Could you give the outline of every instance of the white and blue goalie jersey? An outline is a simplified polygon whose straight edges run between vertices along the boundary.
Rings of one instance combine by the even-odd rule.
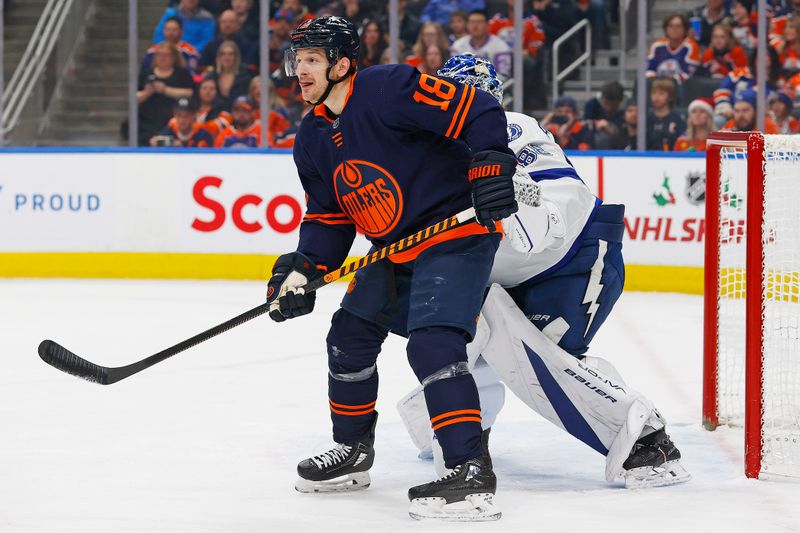
[[[520,203],[518,212],[503,221],[505,236],[496,255],[490,281],[506,287],[514,287],[532,278],[545,275],[557,269],[573,248],[580,245],[579,241],[584,229],[591,221],[600,201],[580,178],[560,147],[549,132],[543,129],[534,118],[519,113],[507,112],[506,116],[508,124],[509,146],[518,159],[517,179],[531,179],[540,186],[540,204],[535,207]]]

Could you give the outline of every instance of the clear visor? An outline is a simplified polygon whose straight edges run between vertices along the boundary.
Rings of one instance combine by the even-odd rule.
[[[289,48],[284,54],[284,70],[287,77],[296,77],[297,60],[297,56],[296,51]]]

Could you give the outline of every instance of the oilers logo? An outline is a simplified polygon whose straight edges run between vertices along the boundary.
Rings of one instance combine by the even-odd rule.
[[[337,198],[344,213],[368,236],[377,237],[387,234],[396,226],[402,214],[403,206],[402,194],[396,181],[388,171],[373,163],[361,160],[348,160],[338,166],[334,173],[334,185]]]

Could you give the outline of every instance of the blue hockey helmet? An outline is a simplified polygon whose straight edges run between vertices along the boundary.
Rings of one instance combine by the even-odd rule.
[[[497,77],[496,72],[491,62],[485,59],[469,54],[461,54],[449,58],[445,63],[438,71],[438,75],[451,78],[462,83],[470,85],[487,92],[493,95],[502,105],[503,93],[503,83]]]

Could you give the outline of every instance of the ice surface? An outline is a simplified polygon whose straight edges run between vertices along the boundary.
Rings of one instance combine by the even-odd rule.
[[[533,414],[511,394],[492,434],[492,449],[499,482],[497,501],[505,515],[497,524],[416,524],[407,515],[406,488],[433,478],[433,465],[419,460],[395,410],[395,402],[415,385],[401,339],[389,339],[379,362],[381,381],[376,463],[372,471],[373,485],[364,492],[305,496],[293,491],[296,461],[328,448],[330,442],[324,340],[330,318],[345,288],[340,285],[321,289],[314,315],[277,325],[263,316],[115,385],[103,387],[58,372],[38,359],[36,346],[49,337],[95,363],[117,366],[137,360],[261,303],[264,283],[241,282],[2,280],[0,286],[0,532],[224,532],[459,531],[589,532],[746,532],[799,531],[800,484],[746,480],[742,474],[742,431],[723,428],[711,434],[700,429],[702,300],[693,296],[626,293],[596,339],[592,352],[613,361],[629,384],[650,396],[670,422],[669,431],[683,453],[694,481],[669,488],[631,491],[604,483],[602,457]]]

